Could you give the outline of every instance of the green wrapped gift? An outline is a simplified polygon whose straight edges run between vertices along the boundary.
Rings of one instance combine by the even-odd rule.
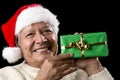
[[[82,34],[84,33],[77,34],[61,35],[60,37],[61,53],[61,54],[65,54],[72,53],[74,54],[74,58],[84,58],[99,57],[103,57],[108,56],[108,49],[107,40],[107,36],[106,32],[96,32],[94,33],[88,33]]]

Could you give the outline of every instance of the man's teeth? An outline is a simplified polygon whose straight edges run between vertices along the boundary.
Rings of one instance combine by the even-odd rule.
[[[36,50],[36,52],[39,52],[44,51],[49,49],[47,48],[44,48]]]

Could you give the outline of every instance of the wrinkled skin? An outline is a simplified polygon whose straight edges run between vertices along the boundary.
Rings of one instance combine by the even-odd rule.
[[[54,30],[52,26],[43,22],[39,22],[25,27],[21,32],[18,37],[18,45],[21,49],[23,54],[24,60],[25,58],[26,63],[34,67],[40,68],[38,75],[35,80],[59,80],[66,75],[70,73],[75,71],[80,68],[81,69],[85,70],[88,74],[89,76],[96,73],[101,71],[102,69],[102,67],[98,59],[97,58],[89,59],[78,59],[74,60],[72,57],[74,56],[71,54],[65,54],[57,55],[58,53],[57,35]]]

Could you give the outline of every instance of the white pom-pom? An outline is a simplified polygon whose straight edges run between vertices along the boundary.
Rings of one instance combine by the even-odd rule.
[[[2,57],[5,59],[10,63],[14,63],[20,59],[22,58],[22,56],[20,48],[16,47],[8,47],[4,48],[2,53]]]

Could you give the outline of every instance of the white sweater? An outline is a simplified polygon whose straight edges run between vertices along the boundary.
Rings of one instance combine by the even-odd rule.
[[[11,66],[5,67],[0,69],[0,80],[34,80],[37,75],[39,71],[39,68],[35,68],[28,65],[24,62],[20,64],[15,66]],[[89,77],[88,77],[87,73],[84,73],[86,72],[80,69],[72,73],[67,75],[60,80],[114,80],[110,73],[109,72],[105,67],[104,70],[100,72]]]

